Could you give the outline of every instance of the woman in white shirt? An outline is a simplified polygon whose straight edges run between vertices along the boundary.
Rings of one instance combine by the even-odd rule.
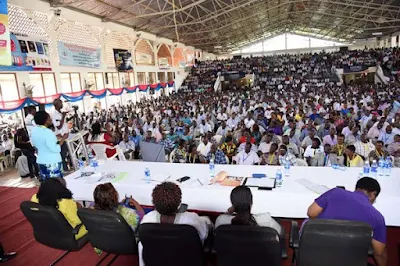
[[[176,224],[184,224],[193,226],[197,231],[201,240],[204,241],[208,235],[208,226],[211,222],[208,217],[201,217],[194,213],[189,212],[177,213],[181,204],[182,193],[178,185],[171,182],[164,182],[155,187],[152,194],[152,200],[155,210],[150,212],[143,217],[141,223],[153,223]],[[141,243],[139,243],[139,265],[145,265],[142,256],[143,247]]]
[[[228,210],[228,214],[223,214],[218,217],[215,224],[216,228],[221,225],[227,224],[238,225],[251,225],[255,226],[268,227],[272,228],[276,230],[279,235],[283,231],[279,223],[274,220],[268,212],[259,214],[252,215],[251,210],[253,203],[253,197],[251,191],[248,187],[244,186],[238,186],[232,190],[230,197],[232,205]]]

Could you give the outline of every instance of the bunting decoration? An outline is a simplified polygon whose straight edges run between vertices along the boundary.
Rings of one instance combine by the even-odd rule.
[[[47,105],[51,105],[55,99],[62,98],[69,102],[75,102],[83,100],[84,97],[88,95],[96,99],[101,99],[105,97],[109,94],[111,96],[118,96],[122,95],[124,91],[127,93],[133,93],[138,90],[141,92],[147,92],[150,88],[158,91],[161,89],[175,86],[174,81],[166,83],[160,83],[148,85],[139,85],[132,87],[127,87],[114,89],[92,90],[86,90],[78,92],[56,94],[51,96],[26,98],[21,99],[14,101],[8,101],[0,102],[0,113],[12,113],[20,110],[27,106],[32,105],[38,105],[42,104]]]

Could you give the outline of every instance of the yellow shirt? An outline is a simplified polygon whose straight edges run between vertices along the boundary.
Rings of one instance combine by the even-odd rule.
[[[70,225],[74,228],[78,225],[82,223],[77,214],[78,209],[77,205],[75,201],[71,199],[63,199],[58,201],[59,208],[58,209],[64,216]],[[85,235],[87,231],[84,225],[82,225],[77,235],[75,235],[75,238],[78,239]],[[32,197],[31,201],[37,203],[39,203],[36,193]]]
[[[349,157],[347,163],[348,167],[362,167],[364,163],[363,159],[361,158],[362,157],[356,154],[352,160],[351,161]]]

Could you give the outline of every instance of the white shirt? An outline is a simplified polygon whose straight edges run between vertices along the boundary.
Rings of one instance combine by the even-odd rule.
[[[241,151],[232,159],[238,163],[236,164],[243,165],[251,165],[258,164],[260,160],[258,156],[254,151],[249,151],[251,152],[247,154],[245,151]]]
[[[246,118],[244,121],[246,128],[250,129],[251,128],[252,128],[255,123],[256,122],[252,119],[250,119]]]
[[[206,123],[205,125],[201,124],[200,124],[199,128],[200,130],[200,134],[203,135],[207,133],[212,131],[211,128],[211,126],[210,125]]]
[[[28,132],[29,138],[31,135],[31,131],[34,126],[36,126],[34,119],[34,116],[32,114],[28,114],[25,118],[25,122],[26,128]]]
[[[224,129],[221,127],[223,126],[219,127],[216,133],[216,135],[220,135],[224,137],[226,137],[227,133],[228,133],[229,129],[228,127],[224,127],[226,128]]]
[[[221,114],[220,112],[217,116],[217,120],[221,121],[225,121],[229,118],[228,117],[226,113]]]
[[[12,142],[9,138],[8,140],[2,143],[2,145],[4,149],[4,150],[8,150],[10,151],[12,150],[14,145],[12,144],[14,144],[13,141]]]
[[[273,142],[268,143],[264,142],[261,142],[258,148],[258,151],[260,151],[264,154],[269,152],[271,145]]]
[[[198,145],[197,150],[201,155],[202,155],[206,157],[208,154],[210,150],[212,145],[211,142],[208,142],[205,146],[204,142],[202,142]]]
[[[263,227],[267,227],[275,229],[278,233],[279,234],[281,233],[282,229],[278,222],[273,219],[269,213],[262,213],[258,214],[252,214],[255,219],[258,225],[259,226]],[[232,219],[236,216],[226,214],[223,214],[219,215],[215,223],[215,228],[219,227],[221,225],[232,224]]]
[[[309,145],[306,149],[304,155],[304,157],[309,157],[313,158],[316,154],[321,153],[325,152],[324,151],[324,150],[323,146],[320,146],[320,147],[316,149],[312,148],[312,145]]]
[[[122,141],[119,143],[119,146],[123,152],[126,152],[130,150],[135,151],[135,145],[133,141],[129,140],[128,142]]]
[[[62,128],[60,129],[56,128],[61,125],[61,120],[63,119],[62,114],[56,110],[54,110],[51,117],[52,119],[53,124],[55,128],[55,132],[54,130],[55,135],[63,135],[69,133],[69,131],[67,123],[64,117],[64,122]]]
[[[234,117],[236,118],[229,118],[227,122],[227,127],[228,127],[232,130],[236,128],[239,122],[239,121],[238,117]]]

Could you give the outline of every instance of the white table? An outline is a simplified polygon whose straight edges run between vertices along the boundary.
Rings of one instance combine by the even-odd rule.
[[[99,165],[97,172],[126,172],[130,174],[124,179],[113,183],[118,192],[121,200],[125,195],[132,195],[141,205],[152,205],[151,196],[153,188],[159,183],[155,182],[148,184],[144,181],[144,170],[147,166],[151,171],[152,178],[157,179],[170,177],[167,181],[172,181],[184,176],[191,176],[190,180],[181,184],[183,202],[189,205],[189,209],[216,212],[225,212],[230,205],[230,193],[233,187],[225,187],[218,185],[208,185],[192,187],[192,183],[198,181],[195,179],[207,180],[209,175],[208,164],[180,164],[162,163],[109,161]],[[360,168],[349,168],[345,171],[316,167],[292,167],[290,177],[284,179],[282,188],[276,188],[271,191],[252,189],[253,197],[253,213],[270,212],[274,217],[293,218],[306,218],[307,208],[319,195],[294,180],[304,178],[313,182],[332,188],[343,185],[348,190],[354,190]],[[398,209],[400,205],[400,169],[393,168],[391,177],[377,177],[381,187],[381,192],[374,205],[385,217],[387,226],[400,226],[400,213]],[[82,200],[93,201],[93,192],[97,184],[105,183],[101,181],[88,182],[82,179],[74,179],[80,173],[74,173],[66,177],[67,185],[76,200]],[[264,166],[216,165],[216,174],[220,171],[226,171],[229,175],[250,177],[254,173],[265,173],[269,177],[274,177],[278,167]]]

